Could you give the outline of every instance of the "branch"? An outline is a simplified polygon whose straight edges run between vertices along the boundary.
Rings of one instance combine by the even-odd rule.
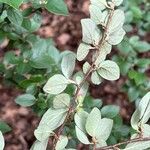
[[[108,150],[117,148],[122,145],[131,144],[129,143],[143,142],[150,141],[150,137],[143,138],[139,137],[139,138],[132,139],[127,141],[121,142],[113,145],[102,147],[96,150]]]
[[[99,51],[99,54],[98,55],[93,62],[91,66],[85,75],[83,79],[79,85],[78,84],[77,89],[74,96],[73,101],[74,102],[76,102],[80,91],[82,87],[92,71],[95,69],[95,63],[100,54],[100,49],[101,49],[103,45],[106,40],[108,30],[110,23],[111,22],[114,11],[114,7],[112,8],[111,8],[108,19],[105,29],[104,28],[104,33],[101,40],[99,42],[97,50]],[[71,104],[70,109],[72,111],[68,111],[68,113],[64,122],[59,129],[57,134],[57,138],[54,138],[53,143],[53,149],[51,150],[55,150],[56,144],[57,143],[62,132],[66,123],[67,122],[69,117],[71,114],[71,113],[75,111],[75,107],[74,109]]]

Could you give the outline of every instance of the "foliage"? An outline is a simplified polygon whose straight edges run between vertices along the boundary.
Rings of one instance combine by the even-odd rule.
[[[67,7],[63,0],[44,0],[36,1],[30,0],[18,1],[0,0],[1,15],[0,18],[0,44],[7,39],[9,48],[13,50],[6,53],[0,65],[0,69],[1,73],[4,77],[4,82],[8,85],[15,85],[27,92],[17,97],[15,101],[18,104],[25,107],[31,106],[34,112],[43,117],[34,133],[36,140],[32,145],[31,150],[47,150],[49,138],[53,139],[53,143],[52,148],[58,150],[72,150],[76,149],[77,144],[82,143],[94,149],[98,148],[109,149],[120,148],[123,150],[142,150],[150,148],[150,127],[147,123],[150,117],[149,107],[150,103],[150,95],[149,90],[148,79],[144,73],[148,68],[150,63],[149,59],[143,58],[139,58],[139,53],[147,52],[150,48],[148,42],[142,41],[140,37],[127,35],[125,39],[124,22],[126,31],[130,32],[134,22],[138,25],[140,36],[149,30],[149,21],[147,11],[142,14],[135,0],[131,1],[124,1],[124,7],[120,6],[124,0],[114,0],[110,1],[102,0],[91,0],[89,8],[90,14],[90,18],[81,20],[82,32],[82,40],[77,50],[77,55],[70,51],[66,51],[61,53],[56,48],[52,39],[43,39],[34,34],[41,26],[42,14],[42,9],[46,9],[50,12],[61,15],[68,15]],[[102,107],[102,101],[99,99],[93,99],[88,94],[89,84],[87,79],[90,77],[92,84],[99,85],[105,80],[113,81],[119,79],[121,73],[122,76],[128,76],[127,82],[124,89],[129,91],[128,94],[131,102],[146,94],[139,103],[131,119],[131,127],[123,124],[123,120],[119,114],[120,108],[114,105],[107,105]],[[3,150],[4,140],[1,132],[5,133],[11,130],[9,126],[3,122],[0,122],[0,144]],[[114,55],[113,60],[107,60],[113,45],[118,45],[119,55]],[[80,61],[84,61],[82,71],[75,72],[76,60]],[[22,6],[25,4],[30,2],[31,6],[23,11]],[[128,139],[132,134],[130,142],[115,144],[123,140]],[[143,21],[145,23],[141,23],[142,15],[146,16]],[[91,54],[92,59],[88,60],[88,54]],[[148,4],[145,4],[145,10],[147,10]],[[139,5],[142,1],[138,0]]]
[[[148,70],[150,65],[150,61],[148,57],[142,55],[145,53],[148,53],[150,49],[150,44],[146,41],[142,40],[144,36],[150,29],[150,19],[148,19],[149,15],[149,6],[150,4],[145,1],[140,0],[136,1],[134,0],[132,1],[124,1],[125,16],[126,16],[125,28],[129,33],[124,39],[117,47],[118,51],[119,49],[119,54],[114,56],[113,60],[117,61],[121,70],[121,75],[125,77],[127,77],[126,82],[126,84],[124,85],[122,90],[128,93],[129,100],[132,102],[140,98],[150,90],[149,78],[146,74],[147,70]],[[129,34],[133,32],[133,28],[137,28],[136,35]],[[143,8],[138,6],[140,6],[143,5]]]

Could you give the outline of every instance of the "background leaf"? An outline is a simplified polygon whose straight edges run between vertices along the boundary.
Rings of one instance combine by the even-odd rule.
[[[35,105],[36,99],[33,95],[29,94],[24,94],[19,96],[18,96],[15,101],[16,103],[20,105],[25,107],[30,106],[32,106],[34,103]]]
[[[21,4],[23,1],[24,0],[0,0],[0,2],[5,3],[17,9],[18,9]]]
[[[65,0],[48,0],[48,1],[45,6],[46,9],[51,12],[59,15],[68,15],[68,11],[67,6],[64,1]]]

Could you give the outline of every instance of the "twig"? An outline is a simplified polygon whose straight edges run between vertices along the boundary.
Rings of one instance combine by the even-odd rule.
[[[78,84],[77,89],[74,96],[73,101],[76,102],[77,98],[82,87],[83,86],[85,81],[86,81],[90,74],[95,68],[95,63],[100,54],[100,50],[102,47],[106,39],[109,26],[114,12],[114,8],[113,7],[110,11],[108,19],[105,30],[104,29],[104,33],[101,40],[100,41],[98,45],[99,45],[97,49],[99,50],[99,53],[95,60],[93,62],[91,66],[85,75],[83,79],[79,85]],[[53,146],[52,150],[55,150],[56,144],[58,141],[61,134],[68,119],[72,112],[76,111],[74,110],[76,109],[72,108],[72,104],[70,107],[71,111],[68,111],[68,113],[64,122],[59,129],[57,135],[57,140],[56,137],[53,141]],[[96,149],[95,145],[94,147],[94,150]]]
[[[56,144],[57,143],[62,132],[64,128],[66,123],[67,123],[68,119],[73,111],[72,112],[73,108],[72,110],[72,104],[69,109],[66,117],[64,122],[59,129],[57,134],[57,138],[54,137],[53,143],[53,147],[52,150],[55,150]]]
[[[118,143],[113,145],[102,147],[96,150],[107,150],[117,148],[122,145],[125,145],[130,143],[143,142],[150,141],[150,137],[143,138],[139,137],[141,138],[137,138],[126,141]]]

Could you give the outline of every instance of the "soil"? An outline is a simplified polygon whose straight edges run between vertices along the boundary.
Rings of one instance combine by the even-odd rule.
[[[8,123],[12,127],[12,131],[5,135],[6,145],[5,150],[29,150],[30,147],[35,139],[33,132],[36,127],[38,123],[39,119],[29,108],[25,108],[17,106],[14,101],[17,95],[21,93],[18,89],[6,87],[0,83],[0,118]],[[46,38],[51,37],[55,40],[58,49],[63,50],[67,50],[76,51],[77,48],[81,40],[81,29],[80,20],[88,16],[89,15],[88,10],[89,0],[67,0],[68,8],[69,6],[70,15],[66,17],[53,15],[43,10],[43,21],[42,26],[36,34],[38,34],[42,37]],[[125,121],[128,122],[133,111],[133,106],[128,102],[128,98],[126,94],[120,91],[120,87],[124,84],[125,80],[122,78],[116,82],[105,82],[100,86],[96,86],[90,85],[90,92],[93,97],[103,99],[104,104],[118,104],[121,108],[121,114]],[[79,70],[80,64],[76,69]],[[83,146],[78,146],[81,147]],[[80,149],[82,148],[77,148]]]

